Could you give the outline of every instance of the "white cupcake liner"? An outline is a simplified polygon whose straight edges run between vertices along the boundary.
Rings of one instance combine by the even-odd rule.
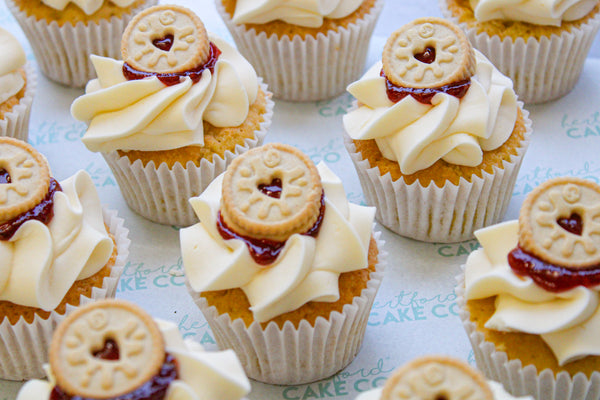
[[[124,14],[119,18],[114,16],[109,20],[88,23],[78,22],[74,25],[66,22],[61,28],[56,21],[49,23],[43,19],[37,20],[35,16],[29,16],[12,0],[6,0],[7,6],[22,28],[31,46],[42,73],[48,78],[65,85],[76,87],[84,87],[88,81],[97,77],[89,56],[94,54],[121,60],[121,39],[126,26],[135,14],[144,9],[157,4],[157,0],[148,0],[141,6],[134,9],[130,13]]]
[[[262,144],[272,119],[274,103],[270,98],[266,85],[261,83],[261,88],[267,95],[267,110],[260,125],[260,129],[255,132],[255,139],[245,139],[244,146],[237,145],[234,152],[226,151],[223,158],[214,155],[212,162],[206,159],[202,159],[198,167],[190,160],[185,167],[180,163],[176,163],[171,169],[165,163],[161,163],[157,168],[153,160],[144,166],[140,159],[132,163],[127,156],[121,156],[115,151],[102,154],[113,173],[121,190],[122,195],[131,209],[149,220],[163,224],[179,226],[188,226],[195,223],[198,219],[189,202],[189,198],[199,196],[213,179],[225,171],[227,167],[235,157],[249,150]]]
[[[5,113],[4,118],[0,120],[0,136],[16,138],[26,142],[28,140],[30,113],[37,86],[37,75],[31,63],[27,62],[24,66],[27,80],[24,94],[17,104],[12,108],[10,112]]]
[[[344,305],[342,312],[331,312],[329,319],[318,317],[313,328],[307,321],[301,321],[297,329],[291,322],[286,322],[281,330],[275,322],[270,323],[263,329],[260,323],[254,322],[247,328],[242,319],[231,320],[230,314],[220,314],[214,305],[209,307],[206,300],[193,290],[186,278],[186,285],[190,294],[209,324],[220,349],[233,349],[240,360],[248,377],[255,380],[271,384],[290,385],[307,383],[330,377],[345,367],[357,356],[364,337],[371,308],[382,279],[386,263],[387,254],[383,249],[384,241],[380,239],[381,232],[373,232],[379,250],[377,266],[361,295],[354,298],[351,304]]]
[[[369,14],[351,24],[346,28],[340,27],[337,32],[333,31],[323,34],[319,33],[317,37],[307,36],[304,40],[299,36],[295,36],[291,39],[287,36],[280,38],[273,34],[269,37],[263,32],[257,35],[255,28],[247,30],[244,25],[236,25],[223,7],[221,0],[215,0],[217,9],[231,34],[239,51],[253,66],[259,75],[264,78],[276,98],[293,101],[316,101],[333,97],[344,92],[348,84],[358,79],[364,71],[367,53],[372,33],[383,6],[383,0],[377,0]]]
[[[501,220],[507,209],[523,157],[529,144],[532,130],[532,124],[527,110],[523,109],[523,102],[517,102],[523,114],[526,131],[516,155],[511,157],[510,162],[505,161],[502,168],[495,167],[492,174],[482,171],[482,177],[473,176],[470,183],[462,177],[457,185],[447,182],[441,189],[432,181],[427,187],[423,187],[418,180],[408,186],[402,177],[394,182],[389,173],[382,176],[377,166],[372,167],[367,159],[363,159],[348,135],[344,133],[344,143],[356,168],[367,204],[376,207],[376,219],[389,229],[400,235],[423,241],[449,243],[471,239],[475,230],[495,223]]]
[[[46,375],[41,365],[48,362],[48,353],[52,335],[57,325],[66,317],[64,316],[77,308],[68,304],[64,315],[52,311],[48,319],[42,319],[39,315],[35,316],[32,323],[28,323],[22,318],[14,325],[10,324],[6,317],[0,325],[0,379],[17,380],[23,380],[43,377]],[[123,225],[123,219],[119,218],[116,211],[103,208],[103,217],[106,225],[115,238],[117,249],[117,257],[109,277],[104,278],[102,288],[93,287],[91,297],[80,296],[80,305],[87,304],[96,300],[115,297],[115,293],[121,274],[124,270],[129,252],[130,241],[128,237],[128,231]]]
[[[537,400],[587,400],[600,398],[600,371],[594,371],[589,379],[584,373],[578,373],[574,377],[564,370],[555,376],[551,369],[546,369],[538,373],[534,365],[523,366],[521,360],[516,359],[510,360],[505,352],[496,350],[495,345],[491,342],[486,341],[483,333],[477,331],[476,326],[470,319],[470,314],[466,307],[466,301],[464,297],[464,272],[457,278],[458,282],[456,290],[459,314],[472,346],[477,366],[484,374],[488,378],[502,383],[506,390],[515,396],[523,396],[528,395],[532,396]]]
[[[560,36],[554,35],[538,39],[531,37],[526,40],[520,37],[514,41],[509,37],[502,39],[498,36],[490,36],[485,32],[477,33],[477,28],[470,28],[465,24],[459,22],[445,5],[445,0],[441,0],[440,4],[443,14],[463,29],[472,45],[480,51],[504,74],[510,77],[514,84],[514,88],[520,99],[527,104],[540,103],[560,98],[571,91],[579,79],[584,63],[597,32],[600,27],[600,12],[579,27],[563,32]]]

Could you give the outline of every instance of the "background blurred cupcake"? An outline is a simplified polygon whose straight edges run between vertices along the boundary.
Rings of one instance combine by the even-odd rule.
[[[587,55],[600,25],[600,2],[596,0],[578,0],[566,1],[554,0],[541,2],[533,0],[516,2],[508,0],[440,0],[441,9],[445,16],[460,24],[474,47],[486,55],[499,70],[513,80],[518,97],[526,103],[539,103],[555,99],[565,95],[573,88],[579,78]]]
[[[89,58],[90,54],[116,58],[120,58],[121,35],[131,18],[142,9],[157,4],[156,0],[5,0],[8,7],[20,25],[29,41],[42,73],[50,79],[68,86],[82,87],[91,79],[96,76]]]
[[[378,62],[359,80],[348,87],[348,91],[357,99],[357,106],[343,117],[346,147],[356,168],[367,204],[377,207],[377,220],[398,234],[419,240],[435,242],[455,242],[470,239],[474,230],[501,220],[506,211],[521,162],[529,142],[531,122],[513,90],[511,81],[503,75],[480,53],[472,49],[462,31],[449,21],[438,18],[421,18],[406,25],[392,34],[385,45],[382,62]]]
[[[71,112],[75,118],[88,122],[89,126],[82,140],[88,149],[102,153],[113,172],[128,205],[136,212],[153,221],[180,226],[189,225],[197,220],[188,200],[199,195],[214,178],[222,172],[235,156],[261,144],[271,121],[273,105],[270,94],[250,64],[230,45],[216,36],[208,36],[201,20],[190,10],[179,6],[161,5],[144,10],[134,18],[123,36],[123,62],[104,57],[91,56],[99,78],[87,84],[86,94],[73,101]]]
[[[340,179],[322,163],[317,166],[303,153],[294,147],[278,143],[270,143],[242,155],[198,197],[190,200],[201,222],[180,231],[182,257],[188,289],[210,326],[220,348],[231,348],[236,352],[250,378],[273,384],[300,384],[326,378],[341,370],[355,358],[363,340],[371,307],[381,281],[385,260],[381,242],[373,231],[374,208],[355,205],[348,202]]]
[[[472,345],[478,367],[491,379],[499,381],[514,395],[530,394],[537,399],[574,400],[596,398],[600,390],[600,346],[598,342],[598,328],[600,324],[600,310],[598,303],[600,276],[600,186],[593,182],[578,178],[564,177],[546,181],[528,194],[521,208],[519,220],[508,221],[479,230],[476,235],[482,247],[469,255],[457,288],[460,315]]]
[[[30,63],[26,63],[26,56],[22,47],[12,34],[0,27],[0,63],[0,136],[12,137],[27,141],[28,137],[29,117],[37,83],[37,77]]]
[[[342,94],[347,84],[358,78],[363,71],[370,39],[378,17],[383,7],[383,0],[342,0],[326,1],[320,0],[300,3],[293,1],[215,0],[217,8],[233,37],[237,47],[266,81],[276,97],[284,100],[301,101],[321,100]]]
[[[52,178],[45,158],[30,145],[16,138],[0,138],[0,197],[3,201],[0,207],[0,337],[0,379],[21,380],[45,375],[41,364],[47,360],[48,346],[54,327],[74,308],[97,299],[113,297],[128,254],[129,241],[122,220],[112,211],[103,210],[92,179],[84,170],[60,182]]]

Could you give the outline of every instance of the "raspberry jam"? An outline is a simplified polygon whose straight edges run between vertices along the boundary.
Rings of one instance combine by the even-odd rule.
[[[111,399],[112,400],[163,400],[171,383],[178,378],[178,368],[176,359],[168,353],[165,356],[165,360],[158,373],[151,379],[133,391]],[[65,393],[59,386],[55,386],[49,396],[49,400],[95,400]]]
[[[282,190],[282,183],[281,179],[277,178],[274,178],[270,184],[260,184],[258,187],[259,191],[268,196],[273,198],[280,199],[281,194]]]
[[[436,57],[436,52],[434,47],[427,46],[425,49],[422,53],[415,54],[414,57],[419,61],[423,63],[430,64],[434,62]]]
[[[164,36],[166,37],[161,38],[157,38],[152,41],[153,45],[159,49],[165,51],[165,52],[169,52],[173,44],[174,40],[174,35],[172,34],[168,34]]]
[[[571,233],[576,235],[581,236],[583,231],[583,227],[582,220],[580,215],[576,213],[572,213],[568,218],[560,218],[557,220],[557,224],[567,231]]]
[[[9,172],[4,169],[0,169],[0,184],[12,183],[11,182],[11,178]]]
[[[172,86],[180,83],[180,78],[182,77],[189,76],[194,84],[200,80],[202,74],[205,69],[209,69],[214,74],[214,68],[221,53],[217,46],[210,42],[210,53],[207,61],[203,64],[189,70],[175,73],[160,73],[140,71],[135,69],[125,62],[123,65],[123,74],[127,80],[138,80],[153,76],[157,76],[162,83],[168,86]],[[160,42],[162,46],[166,46],[166,43]],[[163,37],[160,41],[166,40]]]
[[[118,345],[113,339],[106,339],[103,348],[93,352],[93,356],[100,359],[107,360],[120,360],[120,353]]]
[[[414,88],[398,86],[391,82],[386,76],[382,69],[380,76],[384,77],[386,82],[386,92],[388,97],[392,102],[396,103],[409,95],[421,103],[431,105],[432,98],[438,93],[445,93],[460,99],[465,95],[470,87],[471,81],[468,79],[460,81],[447,85],[435,88]]]
[[[553,292],[562,292],[578,286],[592,287],[600,284],[600,265],[584,268],[576,269],[553,265],[546,262],[525,251],[518,246],[508,254],[508,262],[512,270],[519,276],[529,276],[537,284],[546,290]]]
[[[50,178],[50,182],[48,192],[44,198],[34,207],[10,220],[0,224],[0,240],[6,241],[10,239],[22,224],[29,220],[35,219],[45,224],[49,223],[54,215],[53,200],[54,193],[62,190],[59,183],[54,178]]]
[[[244,242],[248,248],[251,256],[258,265],[268,265],[273,263],[276,259],[285,245],[286,241],[276,241],[268,239],[258,239],[239,234],[232,230],[225,222],[219,212],[216,225],[221,237],[225,240],[238,239]],[[302,234],[316,238],[321,227],[325,209],[324,194],[321,197],[321,205],[319,215],[316,222],[308,231]]]

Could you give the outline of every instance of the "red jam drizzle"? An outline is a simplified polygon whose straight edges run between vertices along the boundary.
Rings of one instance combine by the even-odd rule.
[[[163,51],[168,52],[169,52],[173,44],[174,39],[174,35],[172,34],[168,34],[164,36],[166,37],[154,39],[152,42],[154,46]]]
[[[6,241],[10,239],[22,224],[29,220],[35,219],[45,224],[49,223],[54,215],[53,200],[54,193],[62,190],[59,183],[54,178],[50,178],[50,182],[48,192],[44,198],[34,207],[10,220],[0,224],[0,240]]]
[[[171,383],[179,378],[178,373],[178,366],[175,357],[166,352],[165,360],[158,373],[151,379],[133,391],[111,399],[112,400],[163,400]],[[57,384],[49,395],[49,400],[95,400],[65,393]]]
[[[423,63],[430,64],[434,62],[435,61],[436,53],[435,48],[429,46],[425,48],[425,50],[421,53],[415,54],[414,57],[419,61]]]
[[[258,239],[239,234],[228,227],[219,212],[216,225],[221,236],[224,240],[237,239],[242,240],[248,248],[251,256],[258,265],[268,265],[274,262],[285,245],[286,241],[276,241],[268,239]],[[313,237],[318,235],[323,220],[325,209],[324,194],[321,197],[321,205],[319,215],[314,225],[306,232],[302,234]]]
[[[112,339],[106,339],[103,348],[99,350],[93,352],[93,357],[105,360],[109,360],[113,361],[121,359],[120,358],[119,345]]]
[[[280,199],[282,188],[282,183],[281,179],[277,178],[274,178],[271,183],[267,184],[261,184],[257,187],[262,193],[268,196],[273,198]]]
[[[4,184],[11,183],[11,178],[9,172],[4,169],[0,169],[0,184]]]
[[[578,286],[592,287],[600,284],[600,265],[584,268],[576,269],[553,265],[546,262],[525,251],[518,246],[508,254],[508,262],[512,270],[519,276],[528,276],[534,280],[534,282],[546,290],[553,292],[562,292]]]
[[[557,220],[557,224],[567,231],[571,233],[576,235],[581,236],[583,231],[583,227],[582,220],[580,215],[576,213],[572,213],[568,218],[560,218]]]
[[[413,88],[397,86],[390,81],[382,69],[380,76],[384,77],[386,82],[386,93],[391,102],[397,103],[398,102],[408,95],[411,95],[413,98],[421,103],[431,105],[432,98],[438,93],[446,93],[460,99],[465,95],[470,87],[471,81],[468,79],[460,81],[447,85],[435,88]]]
[[[180,78],[182,77],[189,76],[194,84],[200,80],[203,70],[208,69],[214,74],[214,68],[221,53],[217,46],[210,42],[210,54],[207,61],[203,64],[189,70],[175,73],[160,73],[140,71],[135,69],[126,62],[123,65],[123,74],[127,80],[138,80],[153,76],[157,76],[162,83],[168,86],[172,86],[180,83]]]

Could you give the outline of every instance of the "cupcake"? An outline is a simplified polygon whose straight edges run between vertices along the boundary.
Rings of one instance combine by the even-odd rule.
[[[491,60],[498,69],[512,79],[520,99],[526,103],[538,103],[556,99],[570,92],[578,80],[588,53],[600,25],[600,3],[596,0],[577,0],[566,2],[555,0],[542,2],[531,0],[516,2],[508,0],[440,0],[440,5],[444,15],[459,24],[466,33],[471,43]]]
[[[14,36],[4,29],[0,27],[0,70],[0,136],[12,137],[27,141],[28,135],[29,116],[37,82],[34,70],[26,60],[25,52]]]
[[[83,87],[88,81],[96,76],[89,58],[90,54],[94,54],[116,58],[120,56],[120,42],[122,33],[133,15],[145,8],[156,4],[158,0],[6,0],[6,4],[27,36],[41,71],[49,79],[68,86]]]
[[[119,277],[124,267],[129,245],[127,233],[116,213],[102,209],[97,192],[90,176],[84,171],[79,171],[75,175],[60,182],[52,178],[45,158],[28,144],[17,139],[1,137],[0,145],[0,251],[2,255],[0,266],[0,379],[20,380],[45,375],[40,364],[47,359],[48,344],[53,330],[66,313],[81,305],[95,300],[114,296]]]
[[[383,7],[383,0],[344,0],[300,2],[294,1],[215,0],[217,8],[241,53],[246,57],[266,81],[277,98],[294,101],[313,101],[326,99],[342,94],[347,84],[358,78],[363,71],[370,39],[378,17]]]
[[[482,54],[472,49],[462,31],[447,20],[436,18],[421,18],[401,27],[388,38],[383,51],[382,60],[369,69],[361,79],[349,85],[348,90],[359,102],[344,116],[345,144],[357,171],[367,203],[377,207],[376,219],[397,234],[420,240],[434,242],[453,242],[471,239],[474,230],[498,222],[506,211],[521,162],[529,142],[531,122],[513,90],[511,81],[500,73]]]
[[[462,319],[473,348],[478,367],[490,378],[502,382],[508,391],[515,395],[529,394],[540,400],[582,399],[595,398],[600,390],[600,349],[597,338],[600,319],[598,304],[598,291],[600,280],[600,185],[578,178],[564,177],[547,181],[532,191],[527,197],[521,209],[518,221],[509,221],[477,231],[476,235],[482,247],[469,255],[457,290]]]
[[[90,124],[82,140],[89,150],[101,153],[112,170],[128,205],[139,214],[155,222],[180,226],[192,225],[197,219],[188,202],[189,198],[198,196],[215,177],[222,173],[234,157],[261,144],[271,121],[273,105],[270,94],[251,66],[234,48],[218,37],[207,34],[202,21],[189,9],[172,5],[161,5],[144,10],[132,20],[123,36],[122,50],[124,62],[105,57],[91,56],[98,77],[87,85],[85,94],[74,101],[71,110],[73,116]]]
[[[201,222],[180,231],[182,257],[188,290],[210,325],[219,348],[231,348],[236,352],[250,378],[272,384],[300,384],[325,378],[334,374],[351,362],[358,352],[363,339],[371,306],[381,280],[383,266],[382,243],[373,231],[374,209],[348,203],[341,180],[322,163],[315,167],[309,157],[294,147],[278,143],[272,143],[249,151],[241,156],[199,196],[189,200]]]
[[[430,355],[414,359],[395,370],[382,388],[373,389],[360,394],[355,400],[390,400],[403,399],[426,400],[459,400],[463,399],[484,400],[533,400],[531,396],[516,398],[507,393],[500,384],[494,381],[488,381],[477,371],[462,361],[448,356]]]
[[[17,396],[17,400],[82,399],[150,399],[181,400],[208,399],[241,400],[250,390],[250,384],[233,351],[217,352],[205,352],[199,344],[190,340],[184,340],[174,323],[153,319],[143,310],[132,303],[114,300],[103,300],[83,307],[72,313],[60,324],[52,338],[49,354],[48,380],[33,380],[26,383]]]

